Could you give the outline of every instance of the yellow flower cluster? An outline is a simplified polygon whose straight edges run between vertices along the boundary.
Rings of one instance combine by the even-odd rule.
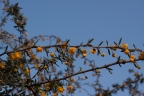
[[[85,57],[86,57],[87,50],[85,49],[83,50],[82,51],[82,56]]]
[[[127,54],[131,53],[130,52],[128,49],[128,44],[122,44],[121,48],[125,49],[124,50],[124,53]]]
[[[131,56],[130,54],[130,62],[134,62],[135,58],[136,57],[132,54]]]
[[[65,89],[61,86],[59,86],[57,90],[58,93],[62,94]]]
[[[15,52],[10,54],[9,53],[9,58],[14,60],[18,60],[18,59],[22,58],[21,53],[22,52]]]
[[[89,51],[93,54],[97,53],[96,52],[96,48],[95,50],[94,48]]]
[[[140,59],[144,59],[144,52],[141,52],[139,56],[137,57]]]
[[[71,47],[68,51],[69,53],[73,55],[76,49],[75,47]]]
[[[68,90],[70,93],[73,92],[73,86],[68,86]]]
[[[43,47],[39,46],[36,48],[36,52],[42,52],[42,48]]]
[[[124,42],[121,47],[123,50],[124,48],[124,53],[127,54],[131,53],[130,52],[128,49],[128,44],[124,44]]]
[[[4,62],[1,62],[0,64],[0,68],[3,69],[5,68]]]

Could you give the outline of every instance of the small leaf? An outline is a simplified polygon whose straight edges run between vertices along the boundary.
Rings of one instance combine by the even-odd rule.
[[[118,65],[121,67],[122,67],[120,64]]]
[[[79,45],[81,46],[83,43],[83,42]]]
[[[122,37],[121,37],[119,42],[118,45],[120,45],[122,40]]]
[[[101,45],[103,42],[103,41],[99,44],[100,47]]]
[[[110,56],[110,50],[108,48],[108,52]]]
[[[98,50],[97,54],[99,57],[100,52],[100,51],[101,50],[97,49]]]
[[[39,39],[33,44],[35,45],[40,39]]]
[[[116,44],[118,43],[114,42],[115,45],[118,45]]]
[[[109,68],[107,68],[110,73],[111,75],[112,73]]]
[[[108,68],[106,69],[111,70],[112,70],[114,69]]]
[[[92,39],[87,42],[90,43],[95,39],[93,37]]]
[[[51,75],[49,75],[49,80],[51,80]]]
[[[108,47],[108,41],[106,39],[106,43]]]
[[[7,44],[5,51],[6,52],[7,52],[8,46]]]
[[[138,64],[135,62],[134,61],[134,65],[137,69]]]
[[[69,38],[66,42],[66,44],[68,44],[70,40]]]

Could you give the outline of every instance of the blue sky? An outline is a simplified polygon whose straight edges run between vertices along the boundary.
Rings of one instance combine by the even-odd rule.
[[[133,48],[132,44],[135,44],[138,48],[143,49],[144,49],[143,43],[144,39],[144,0],[30,0],[32,1],[26,0],[10,0],[11,3],[14,3],[19,2],[19,6],[24,9],[21,10],[28,19],[27,25],[26,28],[29,34],[29,38],[38,35],[52,35],[59,36],[63,40],[70,39],[70,44],[81,44],[79,43],[83,42],[87,43],[88,39],[94,38],[94,40],[92,44],[97,45],[102,41],[104,41],[108,40],[111,45],[113,45],[113,41],[118,42],[121,37],[123,38],[123,43],[127,43],[129,44],[129,48]],[[117,83],[117,82],[121,84],[125,78],[129,76],[128,72],[127,71],[128,68],[132,68],[139,72],[140,72],[144,73],[143,69],[144,69],[144,66],[142,62],[139,62],[139,64],[142,68],[141,70],[136,69],[132,64],[130,64],[126,65],[121,68],[118,66],[110,67],[114,69],[114,70],[112,75],[107,72],[107,70],[103,69],[101,73],[102,77],[100,78],[101,82],[104,86],[106,88],[112,84],[113,83]],[[117,59],[112,59],[108,55],[107,50],[104,50],[106,54],[106,57],[102,58],[98,57],[97,55],[93,56],[88,57],[96,61],[97,66],[102,66],[102,65],[114,62]],[[12,23],[8,23],[5,27],[8,31],[12,31],[17,34],[14,29],[13,31]],[[83,66],[83,60],[79,59],[75,62],[77,66]],[[119,94],[112,96],[128,96],[126,92],[121,93],[120,91]],[[77,91],[76,96],[77,96],[81,95],[86,96],[84,91],[80,93],[78,92]],[[93,77],[91,77],[86,81],[88,82],[92,82]],[[93,90],[87,90],[91,93],[94,93]],[[118,54],[123,56],[124,55],[118,53]],[[106,43],[102,44],[106,46]],[[88,67],[84,67],[85,70]],[[126,58],[126,56],[123,57]]]

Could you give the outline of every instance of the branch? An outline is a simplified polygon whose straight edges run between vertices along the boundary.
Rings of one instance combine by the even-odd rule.
[[[80,74],[86,73],[94,70],[99,69],[107,68],[114,65],[123,64],[123,62],[115,62],[110,64],[109,64],[99,67],[93,68],[86,70],[78,72],[74,74],[72,74],[68,76],[62,78],[51,80],[50,80],[36,84],[32,84],[31,86],[36,86],[50,82],[58,81],[63,80],[64,80],[73,76]],[[136,59],[135,61],[140,61],[140,59]],[[126,61],[125,63],[130,63],[130,61]]]

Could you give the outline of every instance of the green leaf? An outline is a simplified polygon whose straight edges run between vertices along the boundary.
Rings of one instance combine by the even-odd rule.
[[[108,68],[106,69],[111,70],[112,70],[114,69]]]
[[[108,48],[108,52],[110,56],[110,50]]]
[[[83,42],[79,45],[81,46],[83,43]]]
[[[66,42],[66,44],[68,44],[70,40],[69,38]]]
[[[5,51],[6,52],[8,48],[8,46],[7,44]]]
[[[116,44],[118,43],[114,42],[115,45],[118,45]]]
[[[99,44],[100,47],[101,45],[103,42],[103,41]]]
[[[41,39],[39,39],[33,44],[36,45],[36,43]]]
[[[90,43],[95,39],[93,37],[92,39],[87,42]]]
[[[135,62],[133,63],[136,68],[137,68],[138,65],[137,62]]]
[[[111,68],[107,68],[110,73],[111,74],[112,74],[111,70],[109,69]]]
[[[100,51],[101,50],[97,49],[98,50],[97,54],[99,57],[100,52]]]
[[[136,47],[133,43],[133,45],[136,50]]]
[[[120,45],[122,40],[122,37],[121,37],[119,42],[118,45]]]
[[[106,39],[106,43],[108,47],[108,41]]]

